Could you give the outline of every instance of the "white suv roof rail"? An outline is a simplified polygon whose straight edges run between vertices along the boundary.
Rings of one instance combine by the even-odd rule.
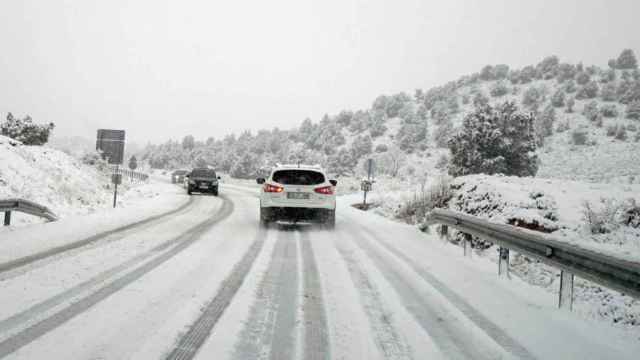
[[[284,164],[276,163],[276,167],[279,168],[299,168],[318,169],[318,170],[322,169],[321,165],[319,164],[310,165],[304,164]]]

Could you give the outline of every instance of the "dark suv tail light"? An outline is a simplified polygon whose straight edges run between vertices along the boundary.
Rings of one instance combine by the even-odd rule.
[[[269,184],[265,184],[263,188],[264,192],[273,193],[279,193],[284,191],[284,188],[282,187]]]
[[[322,187],[314,189],[315,192],[320,194],[327,195],[332,195],[334,194],[333,187],[331,186],[325,186],[327,187]]]

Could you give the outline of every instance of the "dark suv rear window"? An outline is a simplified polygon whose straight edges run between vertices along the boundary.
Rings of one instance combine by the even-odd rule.
[[[325,179],[323,174],[315,171],[303,170],[280,170],[275,172],[272,177],[273,181],[285,185],[315,185],[319,184],[324,183]]]
[[[191,176],[193,177],[216,178],[216,174],[214,170],[208,169],[195,169],[191,172]]]

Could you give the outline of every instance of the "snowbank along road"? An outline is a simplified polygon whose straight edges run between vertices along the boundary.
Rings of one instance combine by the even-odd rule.
[[[339,204],[336,229],[332,231],[302,226],[258,228],[258,205],[255,190],[231,186],[221,187],[221,196],[195,196],[175,210],[82,239],[69,239],[66,245],[48,248],[44,238],[41,250],[0,263],[0,358],[15,359],[470,359],[636,359],[640,349],[637,336],[555,309],[555,296],[514,279],[498,280],[493,265],[479,259],[462,258],[456,248],[408,227]],[[41,234],[45,223],[6,234]]]

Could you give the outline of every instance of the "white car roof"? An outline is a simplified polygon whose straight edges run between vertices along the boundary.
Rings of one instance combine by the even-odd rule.
[[[303,169],[314,170],[322,172],[323,170],[320,165],[315,165],[295,164],[275,164],[277,165],[273,168],[274,172],[275,170],[292,169]]]

